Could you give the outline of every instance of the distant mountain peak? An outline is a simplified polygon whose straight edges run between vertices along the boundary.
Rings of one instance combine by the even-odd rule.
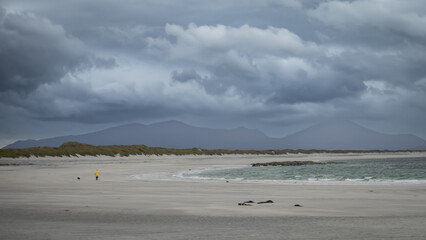
[[[426,145],[426,141],[414,135],[395,135],[385,134],[374,131],[348,120],[332,120],[321,122],[284,138],[283,143],[291,148],[314,149],[339,150],[401,150],[410,149],[416,146]]]
[[[160,122],[147,125],[136,123],[131,123],[110,128],[100,131],[80,135],[70,136],[64,136],[39,140],[25,141],[18,141],[5,147],[6,148],[23,148],[41,146],[46,146],[57,147],[66,142],[76,142],[94,145],[144,145],[154,147],[183,148],[191,148],[195,147],[207,149],[219,148],[224,149],[264,149],[270,147],[269,138],[260,131],[241,128],[236,131],[232,130],[195,127],[176,120],[170,120],[168,121]]]
[[[177,120],[166,120],[168,121],[164,121],[156,123],[150,124],[153,125],[181,125],[190,126],[188,125],[187,124]]]
[[[353,128],[357,128],[368,129],[350,120],[344,119],[331,119],[329,120],[324,120],[318,123],[311,126],[311,127],[324,128],[335,128],[340,127]]]
[[[65,142],[78,142],[83,144],[100,145],[144,145],[154,147],[183,148],[226,149],[239,149],[243,150],[252,149],[256,150],[273,149],[313,149],[336,150],[402,150],[426,147],[426,141],[414,135],[407,134],[393,135],[379,133],[347,120],[332,120],[319,123],[283,138],[271,138],[258,130],[241,127],[230,129],[218,129],[195,127],[176,120],[171,120],[148,125],[137,123],[131,123],[110,128],[100,131],[79,135],[72,135],[36,140],[17,141],[4,148],[24,148],[42,146],[58,147]]]

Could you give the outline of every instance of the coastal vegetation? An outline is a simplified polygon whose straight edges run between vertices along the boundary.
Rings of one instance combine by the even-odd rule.
[[[38,157],[42,157],[51,156],[55,157],[66,156],[96,156],[100,155],[111,156],[149,155],[215,155],[238,154],[265,155],[271,155],[294,154],[300,153],[304,154],[321,153],[363,153],[386,152],[391,152],[393,151],[363,150],[304,150],[300,149],[296,150],[289,149],[275,150],[248,150],[208,149],[193,148],[187,149],[180,149],[156,147],[150,147],[143,145],[119,145],[97,146],[75,142],[67,142],[58,147],[36,147],[20,149],[0,149],[0,158],[6,158],[29,157],[33,156]]]

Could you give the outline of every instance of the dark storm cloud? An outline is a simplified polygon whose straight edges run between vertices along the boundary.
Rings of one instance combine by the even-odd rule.
[[[335,1],[323,2],[316,8],[308,11],[308,15],[332,28],[333,32],[338,33],[330,39],[330,43],[340,46],[345,50],[338,55],[335,63],[330,63],[349,73],[355,74],[364,80],[374,79],[384,81],[398,86],[413,87],[415,83],[426,76],[426,71],[424,67],[426,60],[425,56],[426,48],[426,30],[422,27],[426,22],[424,15],[426,11],[426,5],[422,0],[404,1],[395,0],[385,1],[373,1],[360,0],[356,1]]]
[[[2,39],[2,43],[0,47],[0,53],[2,60],[0,67],[0,91],[14,91],[26,93],[36,88],[41,84],[54,82],[59,80],[64,74],[86,66],[88,62],[88,56],[84,44],[77,39],[67,36],[63,29],[59,26],[52,23],[49,20],[29,14],[17,13],[7,13],[5,9],[0,10],[0,39]]]
[[[193,69],[185,69],[181,71],[180,72],[176,70],[172,72],[172,79],[176,81],[183,82],[192,81],[190,80],[199,81],[203,78]]]
[[[145,105],[141,104],[137,106],[130,106],[126,104],[114,103],[100,103],[95,106],[93,106],[85,111],[79,111],[68,114],[64,116],[60,116],[55,112],[49,113],[48,111],[46,114],[37,116],[36,119],[43,121],[66,121],[89,124],[110,123],[119,122],[123,121],[123,117],[125,117],[126,121],[135,121],[141,118],[143,114],[145,120],[149,120],[173,116],[178,116],[178,109],[170,108],[164,105]]]
[[[338,98],[345,98],[356,97],[366,88],[362,81],[357,81],[347,77],[340,75],[338,81],[335,79],[320,79],[308,80],[308,81],[301,79],[295,83],[289,84],[284,84],[274,92],[271,102],[280,103],[288,103],[292,104],[296,103],[311,102],[317,103],[326,102]]]
[[[98,68],[111,68],[118,67],[118,65],[115,59],[110,57],[111,58],[102,58],[96,57],[91,59],[92,61],[91,67],[92,66]]]
[[[43,121],[54,121],[90,123],[138,121],[150,121],[173,118],[189,120],[201,126],[203,122],[219,127],[234,122],[257,128],[273,129],[269,126],[288,125],[313,122],[326,116],[376,121],[387,120],[395,129],[409,119],[412,134],[419,128],[425,137],[426,131],[419,123],[425,121],[426,83],[426,5],[422,0],[403,1],[397,0],[314,1],[278,0],[256,1],[217,1],[213,2],[185,0],[171,1],[128,1],[97,0],[88,2],[82,0],[53,2],[49,1],[4,0],[1,12],[0,33],[0,78],[0,111]]]
[[[170,41],[163,39],[153,39],[152,44],[164,50],[158,54],[177,64],[187,61],[187,65],[196,66],[200,69],[208,70],[209,77],[201,78],[195,70],[178,72],[174,71],[172,75],[173,79],[183,82],[189,80],[196,80],[210,94],[219,95],[235,87],[241,95],[254,97],[269,103],[290,104],[304,102],[325,102],[335,98],[346,98],[360,95],[365,88],[363,81],[367,79],[358,71],[346,71],[343,66],[338,66],[342,60],[327,56],[323,53],[327,48],[302,39],[295,34],[283,28],[258,28],[245,25],[237,28],[220,25],[212,26],[199,26],[191,24],[186,28],[174,25],[166,25],[166,32],[170,35],[176,37],[175,41]]]
[[[368,29],[373,29],[391,35],[400,36],[405,39],[410,38],[414,40],[422,39],[426,39],[426,29],[423,27],[426,22],[424,15],[426,10],[426,6],[422,0],[401,1],[402,0],[375,1],[361,0],[355,1],[325,1],[319,4],[317,8],[308,11],[308,15],[326,24],[343,31],[357,31]]]
[[[92,67],[105,68],[109,68],[117,66],[114,58],[102,58],[94,56],[85,45],[85,44],[78,39],[67,34],[61,26],[53,23],[46,18],[27,13],[13,12],[7,12],[5,8],[1,8],[0,13],[0,38],[2,41],[0,48],[0,53],[2,60],[0,67],[0,91],[13,91],[26,94],[43,84],[47,84],[60,81],[64,74],[87,70]]]

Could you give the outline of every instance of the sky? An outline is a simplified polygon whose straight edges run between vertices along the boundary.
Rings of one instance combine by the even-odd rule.
[[[242,127],[257,129],[272,137],[283,137],[316,123],[336,119],[350,120],[380,132],[392,134],[410,133],[426,139],[426,0],[354,0],[348,1],[324,0],[263,0],[259,1],[227,0],[208,1],[194,0],[120,0],[60,0],[0,0],[0,147],[21,139],[34,139],[91,132],[128,123],[151,123],[169,120],[178,120],[194,126],[227,129]]]

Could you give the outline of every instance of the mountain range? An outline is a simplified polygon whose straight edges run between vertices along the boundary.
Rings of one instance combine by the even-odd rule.
[[[57,147],[66,142],[72,141],[94,145],[144,145],[152,147],[181,148],[226,149],[254,150],[277,149],[312,149],[337,150],[426,150],[426,140],[411,134],[394,135],[381,133],[371,130],[349,121],[331,121],[317,124],[283,138],[272,138],[257,130],[244,128],[226,129],[216,129],[191,126],[181,122],[172,120],[148,125],[136,123],[118,126],[95,132],[79,135],[73,135],[35,140],[19,140],[3,148],[23,148],[43,146]]]

